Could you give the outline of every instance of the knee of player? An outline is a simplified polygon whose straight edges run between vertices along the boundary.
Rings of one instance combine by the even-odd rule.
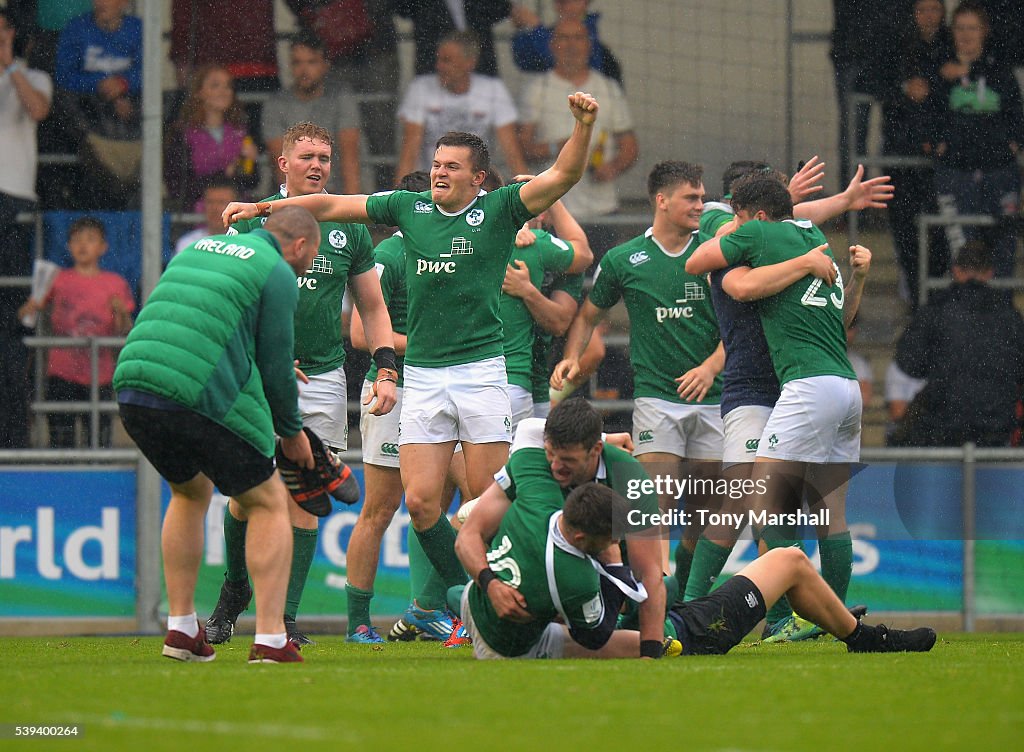
[[[809,568],[812,566],[809,559],[804,551],[797,547],[791,546],[792,547],[776,548],[766,553],[765,556],[769,556],[778,561],[780,565],[796,569],[801,568]]]
[[[358,524],[366,524],[374,530],[382,532],[388,527],[400,505],[401,495],[394,497],[379,495],[367,491]]]

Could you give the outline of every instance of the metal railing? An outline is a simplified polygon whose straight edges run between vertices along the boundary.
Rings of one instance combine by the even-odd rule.
[[[22,340],[29,348],[45,350],[52,347],[73,348],[90,348],[90,399],[86,401],[50,401],[38,399],[40,395],[44,394],[43,383],[45,372],[44,358],[35,358],[35,393],[38,398],[30,403],[30,410],[36,417],[37,432],[41,433],[43,417],[50,413],[80,413],[88,415],[89,433],[89,447],[94,450],[100,449],[100,414],[117,412],[117,403],[113,401],[100,400],[99,370],[99,356],[101,348],[123,347],[125,341],[125,337],[108,337],[29,336]]]

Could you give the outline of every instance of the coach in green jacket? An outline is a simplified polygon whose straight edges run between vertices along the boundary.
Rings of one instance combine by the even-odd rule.
[[[196,242],[173,259],[144,306],[120,356],[114,378],[122,421],[139,448],[171,486],[172,495],[161,535],[169,608],[168,631],[163,654],[181,660],[212,660],[214,654],[200,628],[194,609],[194,590],[201,558],[204,520],[214,487],[239,501],[248,512],[247,561],[256,592],[256,638],[251,657],[281,661],[302,660],[286,642],[283,616],[292,540],[287,510],[288,494],[274,467],[274,433],[281,436],[285,454],[308,468],[314,463],[299,415],[293,359],[293,324],[298,295],[296,276],[307,272],[319,248],[319,226],[307,210],[276,211],[264,228],[245,235],[207,237]]]

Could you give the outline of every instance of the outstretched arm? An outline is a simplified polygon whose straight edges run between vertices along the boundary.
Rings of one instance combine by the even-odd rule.
[[[699,246],[685,263],[685,270],[688,274],[697,275],[703,274],[730,266],[721,249],[720,237],[715,237],[706,241]]]
[[[820,224],[847,211],[861,210],[867,208],[885,208],[892,197],[895,189],[891,184],[889,176],[880,176],[863,181],[864,170],[863,165],[858,165],[858,169],[844,192],[823,199],[797,204],[794,208],[794,218],[811,220],[815,224]]]
[[[330,221],[363,223],[368,224],[373,223],[366,212],[366,195],[313,194],[286,198],[271,202],[250,203],[242,202],[231,202],[222,213],[222,220],[226,228],[237,222],[253,218],[269,216],[275,208],[287,206],[297,206],[305,208],[310,211],[318,222]]]
[[[530,212],[536,215],[549,208],[553,203],[564,195],[580,180],[586,167],[588,152],[594,124],[598,111],[598,103],[591,95],[580,92],[576,92],[568,97],[569,108],[576,121],[571,135],[560,151],[553,165],[522,187],[520,197],[523,203]]]

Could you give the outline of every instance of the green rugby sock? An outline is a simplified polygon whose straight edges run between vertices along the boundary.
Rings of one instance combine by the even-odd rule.
[[[364,590],[346,583],[345,588],[347,603],[348,624],[347,633],[350,636],[354,634],[357,627],[364,625],[370,628],[370,605],[374,594],[372,590]]]
[[[690,575],[685,586],[684,600],[687,601],[707,595],[724,567],[730,555],[732,549],[723,547],[709,540],[702,535],[698,541],[693,556]]]
[[[821,564],[822,576],[840,599],[845,603],[852,572],[852,540],[849,531],[832,535],[818,542]]]
[[[428,558],[413,527],[409,524],[407,538],[411,592],[412,599],[419,608],[430,610],[440,609],[445,607],[447,588]]]
[[[442,513],[436,523],[431,528],[415,532],[426,555],[447,587],[466,584],[468,579],[467,575],[456,555],[454,549],[456,534],[447,517]]]
[[[226,566],[225,579],[236,584],[248,580],[248,572],[245,559],[245,543],[247,527],[247,521],[239,520],[232,515],[227,506],[225,507],[223,528],[224,532],[226,552]]]
[[[447,607],[449,611],[457,617],[461,619],[461,600],[466,586],[460,585],[448,589],[446,595]]]
[[[317,545],[318,529],[293,528],[293,552],[285,608],[285,617],[294,620],[297,614],[302,595]]]
[[[680,593],[685,592],[693,560],[693,553],[688,550],[681,540],[676,548],[674,559],[676,566],[675,573],[675,577],[678,583]]]

